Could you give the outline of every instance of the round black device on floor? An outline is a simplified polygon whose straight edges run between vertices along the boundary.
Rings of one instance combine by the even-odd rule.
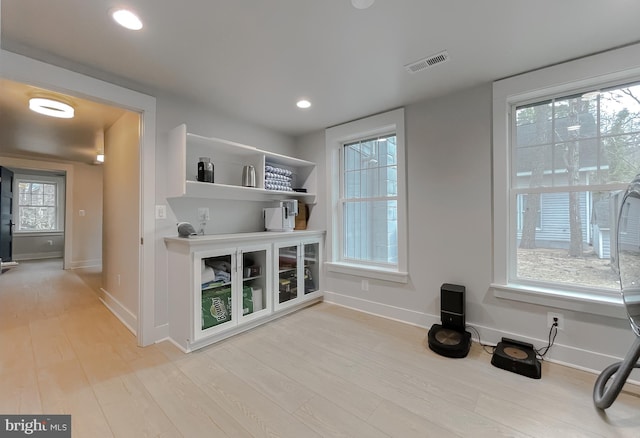
[[[471,336],[469,332],[465,331],[465,301],[466,287],[459,285],[446,283],[441,285],[441,317],[442,325],[438,324],[434,324],[429,331],[428,336],[428,345],[431,350],[441,355],[452,358],[461,358],[466,357],[470,349],[471,343]]]
[[[444,327],[439,324],[433,324],[428,333],[428,345],[431,350],[443,356],[453,358],[461,358],[466,357],[470,349],[471,343],[471,334],[467,331],[462,331]]]

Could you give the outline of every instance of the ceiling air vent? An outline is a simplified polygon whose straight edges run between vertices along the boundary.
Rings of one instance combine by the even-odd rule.
[[[425,70],[434,66],[445,62],[449,60],[449,56],[446,50],[439,53],[406,65],[404,66],[407,71],[411,73],[416,73]]]

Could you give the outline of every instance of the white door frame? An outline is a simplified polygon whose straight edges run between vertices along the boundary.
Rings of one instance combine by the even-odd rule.
[[[156,101],[154,97],[137,92],[100,80],[0,49],[0,77],[91,100],[124,108],[139,113],[141,117],[140,156],[140,236],[143,240],[139,253],[139,287],[137,325],[137,334],[138,345],[145,346],[154,343],[157,339],[155,332],[155,223],[154,205],[155,201],[155,155],[156,133]]]

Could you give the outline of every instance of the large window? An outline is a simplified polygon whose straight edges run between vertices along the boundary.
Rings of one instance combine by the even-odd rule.
[[[567,302],[594,301],[614,302],[619,296],[619,282],[615,267],[615,239],[621,196],[630,181],[640,170],[640,72],[632,69],[622,74],[604,60],[579,61],[581,72],[574,68],[576,62],[531,73],[494,84],[494,286],[498,296],[510,298],[516,296],[508,292],[524,293],[529,298],[514,298],[543,304],[562,305],[558,302],[530,299],[535,294],[566,298]],[[602,74],[608,66],[614,73]],[[600,57],[619,58],[609,53]]]
[[[343,219],[342,260],[357,263],[361,262],[380,265],[386,267],[396,267],[398,261],[397,182],[397,150],[395,133],[390,133],[385,135],[349,143],[343,146],[341,165],[341,206]]]
[[[18,231],[51,231],[57,229],[57,188],[55,183],[48,183],[29,181],[18,181]]]
[[[328,129],[326,133],[328,179],[331,208],[328,235],[329,270],[344,273],[401,282],[407,282],[406,203],[404,148],[404,110],[396,110]]]
[[[514,215],[521,217],[521,227],[516,228],[512,241],[515,246],[512,250],[515,280],[545,283],[565,283],[618,292],[618,280],[613,267],[611,250],[616,230],[616,221],[619,207],[617,195],[640,170],[640,87],[637,83],[614,86],[606,89],[590,89],[576,95],[557,97],[527,105],[514,105],[512,149],[511,195],[516,199],[516,205],[526,205],[524,212],[514,211]]]
[[[14,207],[15,221],[17,225],[16,233],[49,232],[61,231],[64,227],[63,223],[64,197],[63,193],[64,187],[64,181],[62,177],[16,175],[15,186]]]

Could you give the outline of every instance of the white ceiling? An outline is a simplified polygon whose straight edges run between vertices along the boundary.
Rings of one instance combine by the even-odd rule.
[[[248,121],[291,135],[298,135],[471,86],[635,42],[640,41],[640,2],[631,0],[535,0],[377,0],[370,9],[356,10],[349,0],[109,0],[102,2],[79,0],[1,0],[1,42],[3,48],[104,78],[117,78],[119,83],[153,95],[154,89],[178,95]],[[115,5],[128,5],[140,15],[146,27],[137,32],[127,31],[114,24],[107,12]],[[451,60],[420,73],[410,74],[402,66],[447,49]],[[303,96],[314,104],[307,110],[296,109],[295,102]]]
[[[75,97],[66,96],[36,87],[14,82],[0,78],[0,154],[8,156],[27,156],[34,159],[47,160],[55,159],[91,163],[95,161],[98,150],[102,145],[100,135],[125,113],[125,110]],[[71,119],[58,119],[34,113],[28,107],[30,97],[42,97],[40,96],[61,99],[70,102],[75,110],[75,117]]]

